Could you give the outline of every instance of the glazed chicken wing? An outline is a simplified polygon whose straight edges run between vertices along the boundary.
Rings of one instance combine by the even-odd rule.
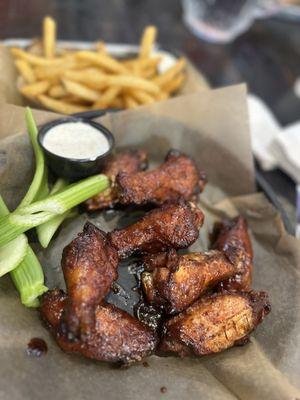
[[[143,150],[131,149],[122,151],[111,157],[106,164],[102,172],[109,177],[112,186],[99,194],[94,196],[85,202],[86,209],[90,211],[99,210],[106,208],[111,207],[118,202],[118,194],[115,187],[115,183],[116,177],[119,173],[123,173],[130,174],[146,169],[148,164],[147,153]]]
[[[167,352],[174,352],[183,357],[189,355],[194,354],[199,356],[213,353],[217,353],[233,346],[249,335],[270,311],[270,306],[266,292],[227,292],[227,293],[204,297],[196,302],[185,311],[170,319],[165,324],[165,334],[161,343],[160,350]]]
[[[193,253],[182,255],[177,255],[175,250],[169,251],[171,252],[158,255],[156,260],[148,257],[148,267],[147,264],[147,257],[143,264],[146,270],[152,270],[152,272],[144,272],[142,275],[142,285],[147,301],[152,304],[163,306],[167,313],[171,314],[179,312],[185,309],[206,292],[220,282],[233,276],[243,268],[243,264],[238,258],[235,263],[230,261],[223,252],[216,250],[204,253]],[[241,254],[241,259],[243,258],[243,254]]]
[[[165,250],[169,248],[179,249],[188,247],[199,237],[199,229],[203,223],[204,215],[194,204],[182,202],[175,204],[165,204],[159,208],[153,210],[149,212],[140,220],[134,224],[122,229],[117,229],[111,232],[109,236],[111,243],[117,250],[120,258],[125,258],[138,251],[144,253],[151,253]]]
[[[196,194],[203,190],[206,182],[205,174],[201,171],[199,171],[194,161],[189,157],[177,151],[173,150],[168,153],[164,163],[154,170],[130,174],[123,172],[117,176],[116,183],[120,203],[125,205],[130,204],[143,205],[149,203],[160,205],[168,201],[177,201],[181,198],[185,200],[192,200]]]
[[[241,215],[239,217],[229,220],[224,221],[219,228],[217,239],[212,247],[221,251],[224,251],[229,258],[234,261],[236,252],[242,251],[244,254],[244,267],[242,271],[219,284],[219,290],[250,290],[252,281],[253,256],[253,252],[250,238],[248,233],[247,222]]]
[[[83,342],[79,339],[71,341],[60,329],[61,320],[68,300],[66,295],[61,291],[56,289],[46,293],[43,297],[41,303],[41,314],[43,319],[47,324],[51,330],[58,344],[63,351],[70,353],[76,353],[92,359],[111,362],[121,363],[127,365],[141,360],[153,352],[157,344],[157,338],[154,332],[124,311],[118,308],[113,305],[104,303],[95,307],[95,321],[90,334]]]
[[[101,302],[108,293],[112,283],[117,277],[118,256],[116,250],[109,244],[106,234],[90,223],[86,223],[82,232],[64,249],[62,259],[62,266],[68,293],[68,299],[65,314],[65,319],[66,329],[70,336],[88,335],[94,323],[95,306]]]

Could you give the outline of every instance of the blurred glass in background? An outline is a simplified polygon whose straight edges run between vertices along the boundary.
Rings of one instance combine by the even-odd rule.
[[[270,16],[274,14],[280,10],[283,2],[279,0],[182,0],[183,12],[183,18],[185,23],[197,37],[210,42],[221,43],[228,43],[247,30],[256,18],[262,18]]]

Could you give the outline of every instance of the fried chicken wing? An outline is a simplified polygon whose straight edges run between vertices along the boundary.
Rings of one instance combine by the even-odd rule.
[[[164,163],[154,170],[129,174],[125,172],[118,174],[116,181],[116,185],[120,203],[126,205],[130,204],[143,205],[149,203],[160,205],[168,201],[177,201],[181,198],[185,200],[192,200],[195,195],[202,191],[206,183],[206,178],[204,172],[199,170],[193,160],[189,157],[175,150],[171,150],[167,155]]]
[[[122,229],[117,229],[111,232],[109,236],[111,243],[117,250],[120,258],[125,258],[138,251],[144,253],[151,253],[172,248],[176,249],[185,248],[192,244],[199,237],[199,229],[203,223],[204,215],[194,204],[182,202],[175,204],[165,204],[159,208],[153,210],[149,212],[140,220],[134,224]]]
[[[270,311],[270,306],[266,292],[228,292],[221,294],[216,294],[208,297],[204,297],[196,302],[185,311],[170,319],[165,324],[165,333],[160,348],[161,351],[178,353],[181,357],[193,354],[200,356],[219,352],[242,342],[256,327]]]
[[[62,259],[62,266],[67,288],[68,298],[65,315],[66,330],[75,336],[79,335],[87,335],[94,323],[95,306],[100,303],[109,292],[111,284],[117,277],[118,256],[116,250],[109,244],[106,234],[90,223],[86,223],[82,232],[64,249]]]
[[[219,288],[221,290],[250,290],[252,281],[253,257],[253,253],[252,246],[247,227],[247,221],[241,216],[239,216],[231,220],[224,221],[219,228],[217,239],[212,247],[221,251],[224,251],[229,258],[234,261],[237,252],[242,251],[244,254],[244,267],[242,271],[220,283]]]
[[[170,252],[158,255],[156,260],[148,257],[148,267],[147,264],[147,257],[144,263],[145,269],[153,272],[144,272],[142,275],[142,285],[147,301],[152,304],[163,306],[167,313],[171,314],[179,312],[185,309],[206,292],[220,282],[233,276],[243,268],[243,264],[238,258],[235,262],[231,262],[224,253],[217,250],[213,250],[205,253],[193,253],[182,255],[177,255],[175,250],[171,250]]]
[[[116,176],[120,173],[132,174],[136,172],[141,171],[147,168],[148,162],[147,158],[147,154],[144,150],[136,149],[131,149],[129,150],[125,150],[118,153],[110,158],[103,169],[102,173],[108,176],[111,182],[112,186],[104,191],[96,195],[89,199],[84,203],[87,210],[89,211],[100,210],[106,208],[111,207],[118,202],[118,192],[116,191],[115,184]]]
[[[141,360],[152,353],[156,347],[157,343],[157,338],[154,332],[124,311],[118,308],[113,305],[104,303],[95,307],[95,321],[90,335],[83,341],[78,339],[71,341],[60,329],[61,320],[68,300],[66,295],[61,291],[56,289],[46,293],[43,297],[41,303],[41,313],[42,317],[52,332],[58,344],[63,351],[70,353],[76,353],[92,359],[111,362],[121,363],[127,365]]]

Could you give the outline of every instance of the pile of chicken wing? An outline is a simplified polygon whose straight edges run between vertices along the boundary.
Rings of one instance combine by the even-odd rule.
[[[202,253],[177,252],[181,249],[186,249],[197,240],[205,216],[195,203],[206,184],[205,173],[199,169],[191,158],[177,151],[170,151],[161,166],[147,171],[147,153],[141,150],[131,150],[118,153],[108,161],[103,172],[111,179],[111,188],[88,200],[84,205],[88,211],[100,210],[110,207],[122,206],[153,207],[142,218],[132,225],[106,233],[87,222],[83,230],[63,251],[62,265],[67,291],[53,289],[44,295],[41,302],[41,315],[63,351],[85,355],[89,358],[129,365],[154,353],[162,355],[172,353],[180,356],[213,354],[247,342],[249,335],[270,311],[267,293],[251,291],[253,253],[246,220],[241,216],[221,222],[214,230],[214,240],[209,250]],[[133,255],[139,255],[143,268],[140,280],[141,296],[145,304],[159,310],[163,317],[155,327],[107,302],[106,298],[118,276],[119,261]]]

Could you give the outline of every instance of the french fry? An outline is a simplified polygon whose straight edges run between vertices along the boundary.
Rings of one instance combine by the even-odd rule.
[[[35,82],[31,84],[26,85],[21,87],[20,90],[21,94],[27,97],[32,98],[33,98],[44,93],[48,90],[50,86],[50,82],[48,81],[38,81],[40,82]]]
[[[110,107],[111,104],[119,94],[121,92],[121,88],[116,86],[111,86],[104,92],[102,94],[99,100],[93,104],[93,109],[99,109],[106,108]]]
[[[43,45],[41,40],[39,39],[34,39],[30,45],[26,48],[26,51],[30,53],[35,55],[42,56],[43,54]]]
[[[147,26],[149,27],[146,27],[143,33],[140,45],[139,57],[140,59],[149,58],[150,55],[153,49],[153,48],[156,38],[157,31],[156,27],[152,26]]]
[[[43,42],[44,54],[47,59],[50,59],[55,57],[56,47],[56,23],[53,18],[52,18],[48,16],[44,18],[43,25]]]
[[[169,98],[169,94],[166,92],[162,91],[156,96],[156,100],[161,101],[165,100]]]
[[[28,53],[25,51],[21,49],[17,48],[11,48],[11,52],[14,57],[22,59],[33,65],[38,66],[56,66],[61,65],[65,62],[65,58],[59,58],[47,59],[43,57]]]
[[[138,107],[138,105],[139,105],[137,101],[130,96],[128,95],[126,95],[122,98],[124,98],[124,102],[125,108],[132,109]]]
[[[112,57],[106,54],[101,53],[97,53],[90,51],[79,51],[76,56],[80,59],[87,60],[89,61],[93,64],[98,65],[104,69],[111,72],[118,73],[126,73],[128,72],[127,68],[118,61]]]
[[[166,71],[158,76],[154,79],[153,78],[153,82],[162,87],[174,79],[175,76],[181,72],[184,68],[186,63],[184,58],[180,58],[175,65],[171,67]]]
[[[161,88],[164,90],[164,91],[170,94],[172,94],[178,90],[182,85],[185,79],[185,75],[182,73],[179,75],[171,81],[169,82]]]
[[[112,108],[121,109],[125,108],[124,104],[123,97],[117,97],[111,102],[110,107]]]
[[[39,98],[38,99],[43,106],[49,109],[59,113],[66,114],[71,114],[79,112],[86,111],[90,108],[89,107],[78,105],[68,103],[65,101],[53,99],[50,97],[45,95],[41,95],[37,97]]]
[[[59,84],[52,86],[48,91],[48,95],[53,98],[58,99],[62,98],[68,95],[68,93],[64,87],[60,84]]]
[[[96,43],[96,51],[101,53],[108,54],[107,49],[106,51],[105,43],[102,41],[100,41]]]
[[[65,88],[68,93],[90,102],[95,102],[100,101],[101,97],[100,93],[83,85],[80,83],[71,81],[71,80],[66,79],[62,79],[62,82]]]
[[[112,85],[119,86],[122,88],[137,89],[142,90],[148,93],[153,94],[157,94],[160,90],[159,86],[153,82],[147,80],[139,77],[127,75],[111,75],[106,77],[106,81],[108,85]]]
[[[107,81],[107,77],[108,75],[102,73],[93,68],[89,69],[88,69],[80,71],[69,70],[64,73],[64,77],[73,81],[79,82],[84,84],[91,88],[100,90],[106,88],[108,85]]]
[[[139,103],[142,104],[150,104],[154,102],[155,102],[155,98],[147,93],[141,90],[130,90],[129,93],[130,96]]]
[[[25,81],[25,82],[30,83],[34,83],[36,80],[33,69],[32,68],[25,60],[17,59],[15,62],[15,64],[19,72]]]

